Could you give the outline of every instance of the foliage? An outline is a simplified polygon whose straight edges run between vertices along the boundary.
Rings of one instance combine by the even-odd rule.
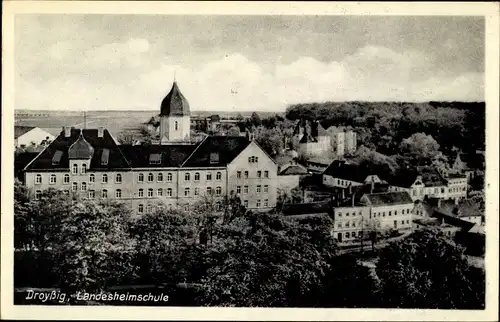
[[[335,254],[335,248],[327,224],[323,224],[323,229],[318,229],[317,225],[300,224],[293,221],[289,221],[278,215],[261,214],[257,215],[250,214],[245,217],[240,217],[222,228],[221,232],[226,238],[222,239],[210,252],[209,257],[214,260],[207,272],[207,276],[203,280],[205,288],[201,301],[206,305],[235,306],[288,306],[306,302],[311,299],[307,295],[321,283],[329,268],[328,262],[329,254]]]
[[[255,140],[269,155],[273,157],[279,154],[284,148],[284,138],[283,140],[284,135],[282,131],[278,128],[273,128],[269,129],[262,126],[258,126],[254,131]]]
[[[440,146],[432,137],[431,135],[427,135],[424,133],[413,133],[409,138],[405,139],[401,142],[400,147],[401,151],[415,160],[430,160],[434,159],[438,155]]]
[[[422,230],[414,233],[407,238],[393,243],[381,251],[376,271],[381,283],[381,296],[384,300],[384,304],[389,307],[410,308],[468,309],[473,308],[477,309],[484,308],[484,291],[485,285],[484,274],[470,266],[463,253],[463,249],[457,245],[440,231]]]

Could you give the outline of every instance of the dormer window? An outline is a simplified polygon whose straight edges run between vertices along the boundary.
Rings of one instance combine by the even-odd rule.
[[[59,165],[63,154],[63,152],[59,150],[57,150],[54,154],[53,158],[52,159],[52,165]]]
[[[215,164],[219,163],[219,153],[217,152],[212,152],[214,153],[210,153],[210,164]]]
[[[175,121],[174,126],[175,130],[178,130],[178,121]]]
[[[103,149],[101,159],[101,165],[105,166],[108,165],[109,157],[109,153],[110,153],[109,149]]]
[[[151,165],[160,165],[161,163],[161,154],[159,153],[151,153],[149,157],[149,161]]]

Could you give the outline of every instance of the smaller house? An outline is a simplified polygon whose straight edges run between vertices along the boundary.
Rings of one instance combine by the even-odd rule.
[[[374,193],[366,194],[361,198],[360,203],[370,207],[370,215],[369,219],[377,223],[378,226],[383,230],[389,230],[391,229],[400,231],[411,229],[414,203],[408,192],[383,192],[381,193]]]
[[[294,188],[299,186],[300,181],[304,176],[308,175],[307,169],[303,166],[292,161],[292,162],[287,165],[280,167],[280,171],[278,173],[278,189],[281,189],[283,191],[290,191]]]
[[[377,183],[381,183],[382,181],[378,176],[367,169],[356,164],[350,164],[345,161],[341,160],[335,160],[323,171],[323,182],[326,186],[335,187],[339,187],[360,186],[364,184],[368,184],[372,182]]]
[[[53,135],[46,131],[40,128],[32,126],[24,126],[16,125],[14,128],[15,148],[19,148],[17,147],[24,148],[30,146],[39,146],[43,144],[47,145],[55,139]]]
[[[479,225],[483,225],[484,212],[480,210],[479,205],[472,200],[468,199],[463,201],[455,200],[438,200],[433,206],[434,211],[439,213],[444,214],[458,218],[465,221]]]

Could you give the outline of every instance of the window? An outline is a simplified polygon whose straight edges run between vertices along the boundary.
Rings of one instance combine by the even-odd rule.
[[[138,213],[143,213],[144,211],[144,205],[143,204],[139,204],[138,209]]]
[[[172,180],[172,175],[173,174],[169,173],[167,175],[167,182],[171,182]]]
[[[206,179],[207,181],[211,181],[212,179],[212,175],[209,171],[206,175]]]
[[[171,188],[167,188],[167,195],[168,197],[172,197],[172,189]]]
[[[184,205],[183,209],[184,207],[184,211],[189,211],[189,204],[185,205]]]
[[[194,191],[194,195],[197,196],[199,195],[199,188],[197,187],[195,187]]]
[[[122,197],[122,193],[121,189],[117,189],[115,193],[115,197],[117,198],[121,198]]]
[[[216,188],[216,195],[220,196],[222,192],[222,190],[220,186],[219,186],[217,187]]]
[[[161,155],[162,157],[161,153],[151,153],[149,157],[149,163],[152,165],[161,165],[161,159],[162,161]]]
[[[159,188],[157,190],[157,196],[162,197],[163,195],[163,189]]]
[[[219,181],[220,181],[222,176],[221,172],[217,172],[216,175],[216,180]]]
[[[185,188],[184,192],[184,196],[189,196],[190,194],[190,188]]]
[[[392,211],[389,211],[388,214],[390,217],[392,215]]]
[[[257,178],[261,178],[262,174],[262,171],[258,170],[260,171],[257,171]]]
[[[385,212],[384,213],[383,211],[382,216],[385,217]]]
[[[338,214],[339,217],[342,217],[342,213],[340,211]]]
[[[222,206],[220,202],[218,202],[220,201],[216,202],[215,207],[216,211],[220,211],[222,210]]]
[[[269,204],[268,199],[265,199],[264,202],[264,207],[268,207]]]
[[[212,188],[211,187],[207,187],[206,189],[207,195],[210,195],[212,192]]]
[[[67,174],[65,174],[63,178],[63,183],[65,184],[69,184],[70,180],[70,176]]]
[[[138,182],[142,183],[143,181],[144,183],[144,174],[142,173],[141,172],[138,176]]]
[[[266,193],[268,192],[268,187],[269,189],[268,185],[264,185],[264,189],[263,192]]]
[[[348,222],[346,222],[345,225],[346,228],[349,228],[350,227],[350,223]]]
[[[190,173],[185,173],[185,179],[183,180],[188,181],[190,180]]]
[[[396,210],[394,214],[395,216],[398,215],[397,210]]]
[[[94,174],[90,174],[89,178],[89,182],[92,183],[96,182],[95,181],[95,176]],[[69,181],[69,177],[68,175],[68,179]]]
[[[82,174],[85,174],[87,171],[87,164],[83,163],[85,164],[82,164],[81,169]]]
[[[345,234],[346,239],[350,238],[350,234],[351,233],[347,232]]]
[[[108,175],[107,174],[103,174],[102,177],[102,183],[107,183],[108,181]]]
[[[342,228],[342,223],[338,223],[338,228]]]
[[[237,179],[241,179],[241,171],[237,171]]]
[[[115,182],[117,183],[121,183],[122,181],[122,175],[118,173],[118,174],[115,175]]]
[[[174,126],[175,130],[178,130],[178,121],[175,121]]]
[[[349,212],[346,212],[345,216],[347,216],[345,217],[349,216]]]
[[[146,211],[148,214],[153,212],[151,211],[153,210],[152,207],[152,205],[149,205],[149,203],[146,207]]]
[[[354,222],[352,222],[352,227],[355,228],[356,227],[356,223]]]
[[[35,177],[35,183],[37,184],[41,184],[42,182],[42,176],[39,174],[38,173]]]
[[[248,178],[249,174],[249,172],[247,171],[244,172],[244,177],[247,178]]]
[[[139,189],[138,193],[138,197],[142,198],[143,196],[144,198],[144,191],[141,187],[141,189]]]
[[[257,200],[256,203],[256,207],[259,208],[260,208],[261,204],[261,200]]]
[[[194,180],[197,181],[201,180],[200,179],[200,173],[196,172],[194,176]]]
[[[103,189],[102,192],[102,198],[107,198],[108,196],[108,191],[105,189]]]
[[[73,164],[72,169],[72,174],[78,174],[78,166],[77,164]]]
[[[91,199],[95,199],[95,191],[93,190],[89,190],[88,198]]]
[[[441,188],[441,193],[445,193],[445,189],[443,188]]]
[[[50,177],[50,184],[56,184],[56,175],[54,174],[53,173]]]
[[[402,219],[401,224],[403,224],[404,226],[405,222],[404,219],[403,221]]]
[[[245,185],[244,188],[244,193],[247,194],[249,190],[248,185]]]
[[[157,181],[159,182],[163,182],[163,173],[158,173],[157,176]]]
[[[241,193],[241,186],[237,186],[236,189],[236,193],[239,194]]]
[[[248,207],[248,200],[244,200],[243,203],[244,207]]]
[[[153,182],[154,181],[154,177],[153,173],[149,173],[148,176],[148,182]]]
[[[82,182],[81,185],[81,189],[82,191],[86,191],[87,190],[87,186],[86,182]]]
[[[35,193],[35,200],[39,200],[41,197],[41,193],[43,193],[39,190],[38,189]]]
[[[264,176],[265,178],[269,178],[269,171],[264,171]]]
[[[153,188],[149,188],[148,191],[148,197],[151,198],[153,197],[153,192],[154,194]]]
[[[257,163],[258,161],[258,157],[252,156],[248,158],[248,162],[251,163]]]
[[[257,193],[261,193],[261,185],[257,185],[256,191]]]

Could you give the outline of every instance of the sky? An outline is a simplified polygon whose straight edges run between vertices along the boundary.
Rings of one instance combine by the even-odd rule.
[[[15,17],[15,103],[17,109],[50,110],[158,110],[162,99],[170,91],[174,77],[193,110],[222,111],[284,111],[289,104],[331,101],[426,101],[433,100],[456,101],[484,101],[484,21],[483,17],[337,16],[277,16],[130,15],[22,14]]]

